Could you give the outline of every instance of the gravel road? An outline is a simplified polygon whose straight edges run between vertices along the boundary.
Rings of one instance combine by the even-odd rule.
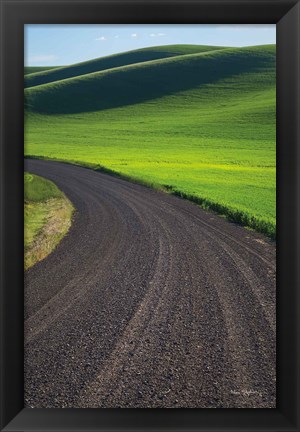
[[[276,406],[276,250],[274,242],[212,214],[187,201],[87,169],[57,162],[26,160],[26,170],[54,181],[73,203],[77,210],[71,230],[52,254],[25,273],[25,407],[190,408],[234,408],[238,407],[261,408]]]

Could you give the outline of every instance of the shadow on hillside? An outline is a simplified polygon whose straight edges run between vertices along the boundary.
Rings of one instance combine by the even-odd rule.
[[[174,46],[169,46],[136,50],[128,52],[116,54],[68,66],[59,67],[54,70],[47,70],[40,73],[35,73],[30,76],[25,76],[24,81],[24,88],[32,87],[61,80],[110,69],[129,65],[137,63],[167,58],[185,54],[191,54],[220,49],[220,47],[206,46],[181,45],[177,46],[173,45]]]

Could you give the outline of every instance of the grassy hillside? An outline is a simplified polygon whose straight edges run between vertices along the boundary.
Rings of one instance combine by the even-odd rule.
[[[33,74],[25,78],[25,87],[31,87],[65,79],[119,67],[153,60],[167,58],[181,55],[197,53],[219,49],[219,47],[211,46],[187,45],[171,45],[167,46],[163,46],[147,48],[122,53],[99,58],[84,62],[47,71]]]
[[[26,115],[25,142],[25,154],[35,156],[71,161],[95,167],[105,167],[113,171],[154,185],[199,202],[202,206],[214,209],[232,219],[274,237],[276,224],[275,193],[276,160],[275,139],[275,46],[228,49],[208,53],[182,56],[119,68],[37,87],[25,91],[29,108]]]
[[[24,69],[24,75],[26,75],[31,74],[48,70],[54,69],[58,66],[25,66]]]
[[[49,84],[25,89],[25,105],[32,111],[43,113],[56,114],[75,113],[100,110],[139,103],[151,99],[155,99],[207,84],[214,83],[220,80],[245,73],[262,73],[274,55],[273,50],[264,48],[263,53],[254,49],[232,49],[218,50],[205,53],[184,55],[171,58],[146,62],[112,69],[54,82]]]
[[[41,177],[29,173],[25,173],[24,180],[24,199],[25,203],[24,212],[24,225],[25,269],[27,269],[47,256],[57,245],[62,238],[67,232],[71,224],[71,217],[73,212],[73,208],[71,204],[60,190],[51,182]]]

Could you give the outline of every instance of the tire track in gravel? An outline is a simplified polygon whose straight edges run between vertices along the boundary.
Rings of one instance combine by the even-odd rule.
[[[276,248],[274,243],[260,235],[246,230],[181,199],[87,169],[57,162],[30,160],[26,162],[26,170],[53,180],[69,197],[77,209],[75,220],[69,233],[50,256],[25,274],[25,400],[28,407],[276,407]]]

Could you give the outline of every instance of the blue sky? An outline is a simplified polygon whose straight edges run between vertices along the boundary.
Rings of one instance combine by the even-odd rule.
[[[190,44],[232,46],[246,46],[276,43],[276,25],[212,25],[208,24],[186,25],[125,25],[96,25],[25,25],[25,66],[34,66],[66,65],[112,54],[150,46],[177,44]]]

